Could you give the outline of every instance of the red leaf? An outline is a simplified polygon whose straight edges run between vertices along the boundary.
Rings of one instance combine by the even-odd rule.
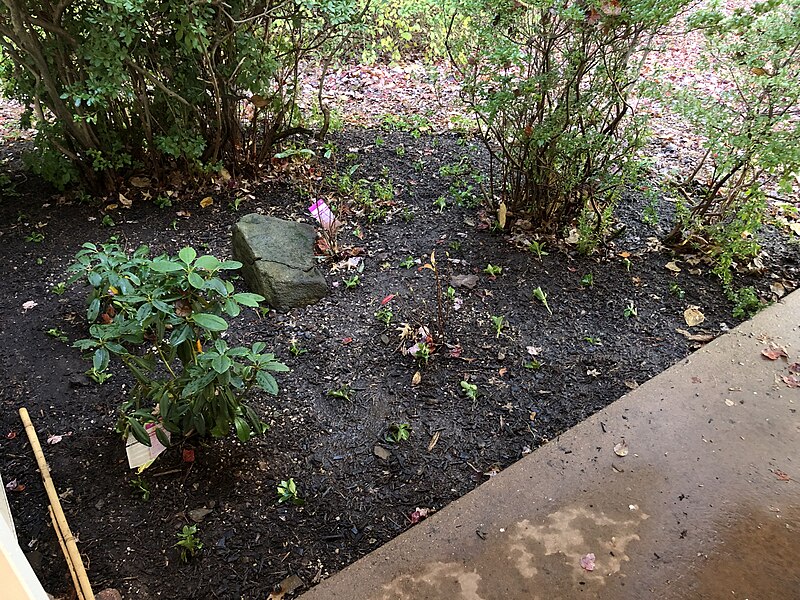
[[[795,362],[791,364],[790,364],[788,368],[789,372],[792,373],[800,373],[800,362]]]
[[[393,299],[396,295],[394,294],[390,294],[388,295],[382,299],[381,304],[383,306],[385,305]]]
[[[593,571],[595,568],[595,562],[596,558],[593,553],[589,553],[585,555],[580,559],[580,564],[583,569],[587,571]]]
[[[183,449],[182,456],[183,462],[191,463],[195,461],[195,454],[193,449]]]
[[[788,359],[788,355],[783,347],[770,347],[762,350],[761,354],[766,358],[770,360],[776,360],[780,358]]]
[[[347,345],[353,342],[353,338],[351,337],[346,337],[342,339],[342,343],[343,345]]]
[[[790,375],[781,377],[783,381],[789,388],[800,388],[800,378],[796,375]]]
[[[778,480],[783,481],[791,481],[791,477],[786,473],[780,470],[775,469],[773,472],[776,476]]]
[[[17,432],[15,431],[11,431],[6,435],[7,439],[12,440],[10,439],[15,439],[17,435]]]

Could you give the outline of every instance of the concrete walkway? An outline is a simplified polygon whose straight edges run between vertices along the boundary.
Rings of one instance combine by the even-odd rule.
[[[555,600],[572,598],[800,600],[800,413],[800,389],[789,388],[782,380],[792,362],[800,361],[800,291],[781,301],[522,460],[456,502],[302,596],[303,600],[343,599],[420,600]],[[768,360],[760,354],[771,342],[786,348],[789,359]],[[591,552],[596,556],[594,571],[582,569],[581,559]],[[624,439],[630,453],[620,458],[613,448]]]

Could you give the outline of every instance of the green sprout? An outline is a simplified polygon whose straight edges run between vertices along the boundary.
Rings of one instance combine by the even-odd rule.
[[[385,438],[387,442],[394,443],[399,443],[408,439],[409,439],[411,432],[411,428],[409,424],[405,423],[393,423],[388,428]]]
[[[287,480],[283,480],[277,485],[278,501],[280,504],[288,501],[298,506],[304,504],[304,500],[300,498],[298,492],[296,484],[292,477]]]
[[[502,273],[502,266],[495,266],[490,263],[483,270],[483,272],[493,277],[496,277]]]
[[[185,525],[181,531],[177,532],[178,541],[175,545],[180,551],[181,560],[185,563],[192,559],[198,553],[203,549],[203,544],[197,535],[198,533],[196,525]]]
[[[533,296],[542,303],[551,316],[553,314],[548,304],[547,300],[547,296],[546,292],[544,292],[540,286],[536,286],[538,287],[533,290]]]
[[[550,254],[544,250],[546,243],[537,241],[532,241],[529,245],[528,250],[533,253],[537,255],[538,260],[541,262],[543,256]]]
[[[460,385],[466,396],[474,402],[477,401],[478,391],[477,385],[472,384],[465,380],[460,381]]]
[[[500,337],[502,330],[506,324],[506,320],[503,315],[495,316],[490,315],[491,320],[496,334],[496,338]]]

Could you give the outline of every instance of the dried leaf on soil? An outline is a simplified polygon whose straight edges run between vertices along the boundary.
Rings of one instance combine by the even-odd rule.
[[[29,310],[39,305],[38,304],[38,303],[32,300],[28,301],[26,301],[22,306],[23,311],[27,312]]]
[[[677,328],[676,331],[677,332],[684,336],[687,340],[702,343],[706,343],[711,341],[717,337],[713,334],[705,334],[701,333],[695,334],[683,329]]]
[[[63,437],[64,436],[58,435],[50,435],[47,439],[47,443],[51,445],[53,445],[57,444],[62,441]]]
[[[268,598],[268,600],[282,600],[285,595],[293,592],[305,584],[297,575],[291,575],[282,581],[279,585],[277,591],[273,591]]]
[[[420,371],[416,371],[412,378],[411,383],[412,387],[418,385],[421,381],[422,377]]]
[[[422,508],[418,507],[410,514],[409,519],[412,524],[416,524],[428,517],[430,513],[432,513],[434,509],[426,508]]]
[[[704,322],[705,318],[704,314],[699,310],[699,307],[695,306],[690,306],[685,310],[683,315],[686,323],[690,327],[698,325]]]
[[[673,272],[677,273],[681,272],[681,267],[677,266],[676,261],[669,261],[665,266],[665,268]]]
[[[438,431],[433,434],[433,435],[427,447],[427,451],[430,452],[432,451],[438,442],[440,437],[440,432]]]
[[[593,553],[589,553],[585,555],[580,559],[580,564],[583,569],[587,571],[593,571],[595,568],[595,562],[596,558]]]
[[[200,204],[201,208],[206,208],[212,205],[213,205],[214,202],[212,197],[209,196],[204,198],[200,201]]]
[[[783,481],[790,481],[793,479],[788,474],[780,470],[777,469],[773,471],[778,480]]]
[[[617,456],[623,457],[627,456],[629,452],[628,446],[624,438],[621,442],[617,443],[614,447],[614,451]]]

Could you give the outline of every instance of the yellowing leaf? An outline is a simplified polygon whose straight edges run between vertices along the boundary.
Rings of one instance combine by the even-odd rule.
[[[201,208],[206,208],[214,204],[212,203],[214,202],[212,197],[209,196],[204,198],[200,201],[200,204]]]
[[[684,319],[688,326],[692,327],[700,324],[704,322],[705,318],[704,314],[700,311],[698,307],[694,306],[689,306],[684,312]]]
[[[121,192],[119,195],[119,201],[122,206],[126,208],[130,208],[132,204],[132,201],[124,196]]]
[[[143,176],[135,176],[130,179],[131,185],[137,188],[146,188],[150,186],[150,178]]]
[[[497,214],[498,218],[498,222],[501,229],[505,228],[507,216],[507,208],[505,203],[501,202],[498,208]]]
[[[413,387],[414,386],[418,385],[421,381],[422,377],[420,371],[418,371],[413,375],[411,383]]]

